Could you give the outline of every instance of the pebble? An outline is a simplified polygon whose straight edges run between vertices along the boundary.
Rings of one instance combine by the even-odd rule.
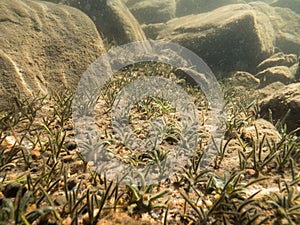
[[[71,179],[67,181],[67,189],[70,191],[71,190],[76,186],[77,182],[75,179]]]
[[[12,183],[8,183],[5,188],[3,192],[3,193],[6,198],[12,198],[16,197],[17,194],[21,187],[22,187],[20,183],[16,183],[14,182]],[[23,194],[28,190],[25,187],[23,187],[22,194]]]
[[[71,151],[77,148],[77,143],[74,141],[66,141],[64,144],[66,148],[70,151]]]
[[[62,206],[66,204],[67,203],[66,199],[64,195],[60,195],[56,196],[54,200],[54,204],[57,206]]]
[[[11,147],[16,144],[16,138],[13,136],[7,136],[3,142],[4,144],[10,147]]]
[[[30,151],[31,153],[32,159],[35,160],[42,158],[41,157],[41,155],[40,151],[36,150],[32,150]]]

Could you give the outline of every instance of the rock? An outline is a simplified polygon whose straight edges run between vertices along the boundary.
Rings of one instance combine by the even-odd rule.
[[[270,67],[281,66],[291,67],[292,66],[297,62],[297,56],[294,54],[285,54],[281,52],[279,52],[266,59],[257,66],[257,71],[259,72],[264,70]]]
[[[87,225],[93,224],[91,223],[90,214],[89,212],[88,212],[82,216],[82,222],[81,220],[80,224]],[[93,218],[96,217],[99,211],[99,209],[94,209],[93,212],[92,216]]]
[[[161,32],[163,29],[164,31],[167,27],[165,23],[158,23],[154,24],[150,24],[146,25],[147,24],[141,25],[141,26],[146,36],[151,39],[154,40],[156,39],[160,31]]]
[[[260,81],[260,87],[263,87],[271,83],[278,82],[280,82],[284,84],[288,84],[292,82],[292,73],[290,69],[288,67],[284,66],[274,66],[276,67],[271,67],[264,70],[256,74],[255,77],[259,79]]]
[[[260,114],[265,118],[269,119],[269,110],[273,111],[272,112],[272,118],[275,122],[286,117],[285,123],[287,124],[288,131],[291,131],[299,127],[300,127],[300,83],[290,84],[285,86],[277,91],[271,95],[265,98],[261,102],[261,107]],[[288,111],[290,111],[288,115],[286,115]]]
[[[101,54],[105,51],[102,41],[92,21],[84,14],[76,9],[62,5],[58,5],[47,2],[39,2],[28,0],[24,1],[18,0],[2,0],[0,6],[0,91],[1,98],[0,102],[0,106],[4,108],[8,107],[13,98],[19,93],[29,96],[40,94],[47,94],[52,89],[57,90],[61,88],[75,88],[81,76],[90,64]]]
[[[242,128],[241,133],[241,138],[246,141],[248,142],[252,142],[252,139],[254,142],[261,141],[264,135],[265,135],[266,140],[268,140],[270,144],[274,143],[278,143],[280,141],[281,137],[276,128],[273,124],[263,119],[256,119],[251,126]],[[258,138],[257,135],[256,128],[258,132]]]
[[[142,24],[164,23],[171,19],[175,17],[176,4],[176,0],[150,0],[152,1],[146,0],[132,0],[127,2],[127,4],[130,10],[137,20]]]
[[[261,100],[263,98],[265,98],[271,95],[278,90],[286,86],[283,83],[279,82],[275,82],[273,83],[272,83],[264,87],[257,90],[256,92],[258,96],[260,96]]]
[[[77,148],[77,143],[74,141],[66,141],[64,144],[64,145],[67,149],[67,150],[71,151]]]
[[[300,1],[298,0],[278,0],[276,1],[271,4],[271,6],[275,6],[284,8],[288,8],[292,10],[298,14],[300,14]]]
[[[145,220],[147,219],[137,220],[129,216],[128,213],[125,212],[111,213],[112,212],[105,214],[103,218],[100,219],[102,220],[98,222],[97,225],[104,225],[119,224],[136,225],[150,225],[155,223],[153,222]],[[85,219],[84,217],[84,221],[88,221]]]
[[[41,158],[41,155],[40,150],[34,149],[32,150],[30,150],[30,154],[33,160],[36,160]]]
[[[287,8],[273,7],[267,4],[258,1],[254,2],[248,4],[254,9],[268,16],[268,18],[273,18],[270,21],[273,27],[275,36],[274,45],[281,51],[287,53],[291,53],[298,54],[300,51],[300,16],[291,10]]]
[[[211,12],[177,18],[168,21],[166,31],[161,31],[158,36],[158,39],[177,43],[193,51],[197,54],[210,66],[216,69],[231,71],[241,70],[243,71],[254,72],[258,63],[273,54],[274,49],[273,45],[274,37],[273,29],[269,18],[264,14],[256,11],[250,6],[246,4],[237,4],[221,7]]]
[[[245,3],[245,1],[241,0],[209,0],[211,1],[205,0],[179,0],[177,1],[176,10],[176,17],[179,17],[193,14],[197,14],[211,11],[220,7],[223,6],[231,4]]]
[[[206,77],[203,73],[199,73],[191,69],[187,68],[176,68],[173,72],[176,77],[180,79],[184,79],[187,84],[194,86],[199,86],[199,84],[206,87],[208,86],[208,81]]]
[[[277,0],[260,0],[260,2],[265,2],[263,3],[271,4],[275,2]],[[258,0],[244,0],[248,3],[251,2],[255,2]]]
[[[53,197],[54,197],[54,204],[57,206],[63,206],[67,204],[67,200],[64,194],[62,193],[60,193],[56,192]]]
[[[22,188],[22,194],[23,194],[28,190],[25,187],[21,187],[23,186],[19,183],[12,182],[14,183],[9,183],[6,185],[4,190],[3,193],[6,198],[13,198],[17,196],[17,194],[21,188]]]
[[[300,81],[300,56],[298,59],[298,62],[295,67],[295,75],[294,76],[296,81]]]
[[[77,182],[76,179],[71,179],[67,181],[67,188],[70,192],[74,187],[76,187]]]
[[[117,40],[118,40],[118,44],[124,44],[129,43],[135,41],[141,41],[146,40],[146,37],[140,25],[133,15],[131,13],[124,3],[120,0],[111,0],[107,2],[108,9],[108,13],[104,18],[103,16],[103,21],[101,23],[101,28],[105,26],[110,28],[111,33],[115,32],[112,26],[113,23],[116,26],[121,27],[115,31],[120,31],[116,35],[112,36]],[[109,19],[111,15],[112,19],[110,21]],[[144,46],[145,48],[149,48],[149,46]]]
[[[247,88],[257,88],[260,84],[260,80],[256,78],[251,74],[247,72],[243,71],[238,71],[234,73],[233,76],[227,79],[226,82],[228,84],[231,86],[243,86]]]
[[[59,3],[65,4],[79,9],[86,13],[94,22],[99,32],[108,42],[116,45],[120,45],[136,41],[142,41],[146,39],[146,37],[138,22],[123,1],[119,0],[91,0],[87,1],[67,0],[47,0],[52,1]]]

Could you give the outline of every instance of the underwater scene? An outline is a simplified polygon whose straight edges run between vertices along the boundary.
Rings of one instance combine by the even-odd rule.
[[[300,223],[300,0],[43,0],[0,0],[0,225],[32,224],[37,225],[225,225],[296,225]]]

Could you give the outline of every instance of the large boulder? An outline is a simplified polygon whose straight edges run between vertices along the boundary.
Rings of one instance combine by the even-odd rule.
[[[176,10],[176,16],[179,17],[187,15],[203,13],[204,12],[208,12],[220,7],[223,6],[231,4],[245,3],[245,1],[243,0],[179,0],[177,1]]]
[[[161,23],[166,22],[171,19],[175,17],[176,4],[176,0],[130,0],[126,3],[132,13],[141,24],[146,24]]]
[[[292,84],[289,84],[278,90],[274,93],[272,95],[268,96],[261,101],[261,109],[260,114],[265,118],[269,119],[269,110],[273,111],[272,112],[272,118],[275,122],[284,118],[287,125],[288,131],[291,131],[299,127],[300,127],[300,83],[296,83]]]
[[[300,14],[300,1],[298,0],[279,0],[275,1],[270,5],[274,6],[286,8],[288,8],[299,14]]]
[[[0,93],[1,96],[0,106],[5,108],[10,100],[18,93],[24,94],[28,96],[34,95],[38,93],[47,94],[49,89],[70,88],[75,88],[81,76],[90,64],[100,55],[105,51],[102,40],[90,18],[77,9],[61,5],[45,2],[39,2],[28,0],[1,0],[0,9]]]
[[[167,41],[172,41],[190,49],[203,58],[208,65],[214,68],[218,69],[231,71],[238,70],[254,72],[256,67],[259,62],[273,54],[274,49],[273,45],[274,37],[274,33],[272,25],[268,16],[254,9],[250,6],[246,4],[235,4],[219,8],[211,12],[177,18],[171,20],[167,22],[167,28],[163,30],[159,33],[158,38]]]
[[[260,0],[260,2],[263,2],[269,4],[271,4],[277,1],[275,0]],[[258,0],[244,0],[248,3],[251,2],[255,2]]]
[[[59,3],[74,7],[79,9],[88,15],[94,22],[100,34],[109,44],[120,45],[136,41],[142,41],[146,39],[146,37],[139,23],[122,0],[84,0],[80,1],[76,0],[46,0],[51,2]]]
[[[290,9],[286,8],[277,7],[273,7],[269,5],[262,2],[253,2],[248,4],[255,10],[260,12],[264,14],[269,18],[274,30],[275,37],[274,42],[275,47],[281,50],[282,52],[287,53],[299,54],[300,50],[300,15],[297,14]]]

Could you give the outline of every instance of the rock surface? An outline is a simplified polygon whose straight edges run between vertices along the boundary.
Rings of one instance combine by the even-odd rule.
[[[265,69],[254,76],[260,80],[261,87],[263,87],[269,84],[276,82],[280,82],[284,84],[288,84],[292,82],[293,78],[292,77],[292,73],[290,69],[288,67],[284,66],[276,66]]]
[[[262,62],[257,66],[257,71],[259,72],[264,70],[270,67],[281,66],[291,67],[292,66],[297,62],[297,56],[294,54],[285,54],[282,52],[280,52],[273,55]]]
[[[176,18],[167,22],[165,27],[161,25],[160,30],[157,38],[176,42],[192,50],[205,60],[211,67],[220,67],[223,69],[233,71],[238,70],[256,73],[254,67],[273,54],[273,50],[276,48],[287,54],[298,54],[300,51],[300,16],[287,8],[274,7],[262,2],[251,2],[248,4],[237,4],[227,5],[216,9],[210,12]],[[156,27],[155,33],[160,28]]]
[[[261,99],[268,97],[280,89],[286,86],[282,83],[280,82],[275,82],[273,83],[272,83],[266,86],[256,90],[257,95],[260,96]]]
[[[132,13],[141,24],[146,24],[161,23],[166,22],[171,19],[175,17],[176,4],[176,0],[150,0],[152,1],[146,0],[129,0],[126,4]]]
[[[22,188],[22,196],[27,190],[27,189],[19,183],[13,182],[6,184],[4,191],[3,192],[3,193],[6,198],[12,198],[16,197],[21,188]]]
[[[68,5],[79,9],[88,15],[94,22],[101,36],[109,42],[118,45],[120,45],[136,41],[142,41],[146,39],[146,37],[139,23],[122,0],[91,0],[87,1],[67,0],[47,0],[57,3]]]
[[[0,6],[0,86],[1,84],[0,93],[1,97],[0,104],[2,107],[6,107],[13,96],[16,96],[18,92],[31,96],[39,93],[44,94],[48,93],[49,89],[56,89],[70,87],[75,87],[81,76],[88,66],[101,54],[105,51],[102,41],[92,21],[84,14],[76,9],[62,5],[58,5],[46,2],[37,2],[29,0],[2,0]]]
[[[300,58],[299,56],[298,62],[295,67],[295,75],[294,76],[296,81],[300,81]]]
[[[286,118],[285,122],[287,125],[288,131],[291,131],[299,127],[300,127],[300,83],[295,83],[293,84],[287,85],[282,88],[278,90],[273,94],[265,98],[261,102],[261,110],[260,112],[263,117],[269,119],[269,108],[272,112],[272,116],[273,120],[277,121],[284,118],[288,111],[290,111]]]
[[[179,17],[193,14],[197,14],[211,11],[220,7],[223,6],[231,4],[245,3],[245,1],[241,0],[193,0],[179,0],[177,1],[176,12],[176,17]]]
[[[274,30],[275,39],[274,44],[277,48],[286,53],[290,53],[299,54],[300,50],[300,16],[291,10],[287,8],[273,7],[269,5],[262,2],[253,2],[249,4],[255,10],[264,14],[269,18]]]
[[[280,135],[274,125],[268,121],[263,119],[258,119],[254,121],[252,125],[244,128],[242,130],[241,138],[244,140],[248,142],[250,142],[255,141],[253,142],[261,141],[263,138],[264,135],[267,141],[268,140],[270,144],[275,143],[277,143],[280,139]],[[258,131],[258,134],[257,132],[255,131]]]
[[[259,62],[273,54],[274,31],[269,19],[265,14],[258,12],[248,5],[244,4],[236,4],[222,7],[208,13],[204,13],[196,15],[192,15],[173,19],[167,22],[167,28],[159,33],[158,38],[167,41],[172,41],[190,49],[203,58],[208,65],[214,68],[222,68],[222,70],[234,71],[235,70],[254,71]]]
[[[231,86],[242,86],[248,88],[257,88],[260,84],[260,80],[256,78],[251,74],[247,72],[242,71],[238,71],[234,73],[233,76],[227,79],[227,83]]]
[[[300,1],[298,0],[278,0],[274,2],[270,5],[284,8],[288,8],[299,14],[300,14]]]
[[[141,25],[142,28],[144,32],[148,39],[149,38],[153,40],[155,40],[160,32],[163,30],[167,29],[167,25],[164,23],[156,23],[154,24],[145,24]]]

